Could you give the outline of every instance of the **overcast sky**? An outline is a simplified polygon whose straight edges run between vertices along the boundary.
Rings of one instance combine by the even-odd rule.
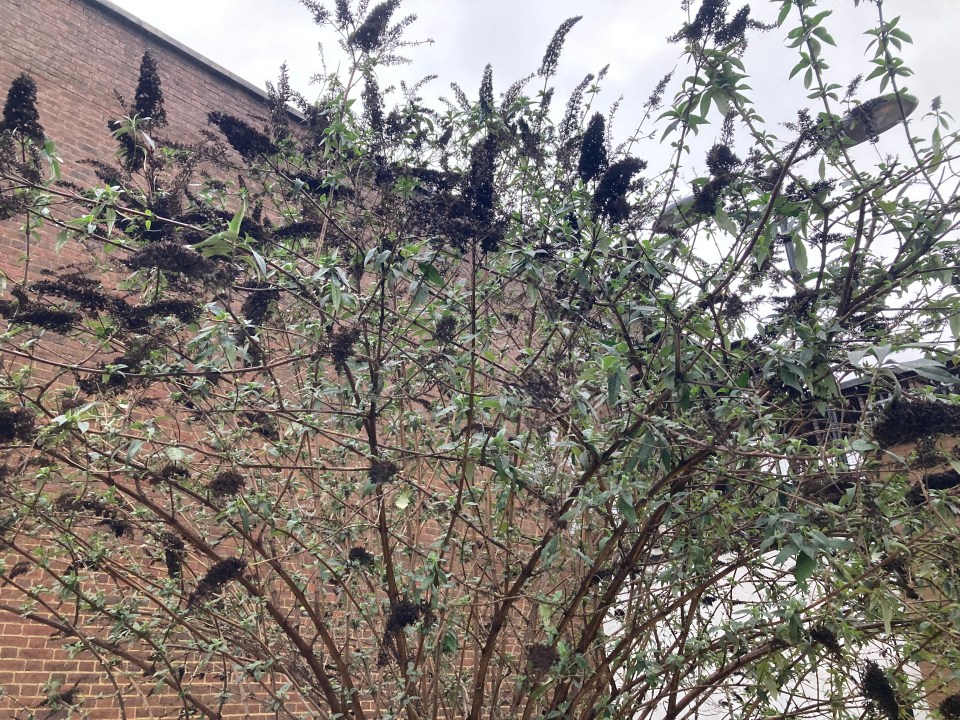
[[[579,14],[585,17],[569,35],[561,58],[560,97],[586,74],[611,64],[604,92],[595,107],[604,111],[621,95],[625,96],[614,132],[622,138],[629,135],[641,113],[641,107],[659,78],[676,67],[674,90],[685,68],[678,65],[682,48],[664,41],[688,19],[679,0],[450,0],[405,0],[399,13],[415,13],[419,19],[409,32],[409,38],[432,39],[434,44],[410,49],[413,64],[398,71],[409,81],[434,73],[441,75],[425,92],[426,96],[447,95],[450,81],[459,81],[471,96],[476,95],[484,65],[493,63],[496,90],[502,91],[513,81],[536,69],[555,29],[566,18]],[[275,77],[280,63],[288,63],[295,86],[309,97],[312,91],[306,79],[320,71],[317,43],[323,41],[330,61],[336,59],[336,38],[326,37],[311,22],[310,13],[294,0],[112,0],[117,5],[258,86]],[[914,37],[914,45],[905,47],[904,58],[916,74],[904,83],[920,99],[920,116],[935,95],[943,95],[944,107],[960,119],[960,66],[957,59],[957,34],[960,29],[960,0],[885,0],[885,17],[903,16],[899,26]],[[785,84],[790,70],[799,58],[796,50],[784,49],[785,28],[754,36],[745,59],[757,109],[769,121],[791,120],[800,106],[821,109],[805,97],[800,83]],[[844,85],[858,74],[868,75],[872,68],[864,32],[875,24],[877,9],[871,0],[821,0],[820,7],[835,11],[826,24],[841,47],[825,49],[832,80]],[[773,20],[781,1],[752,0],[753,17]],[[860,91],[860,100],[878,94],[877,81]],[[734,12],[742,3],[730,0]]]

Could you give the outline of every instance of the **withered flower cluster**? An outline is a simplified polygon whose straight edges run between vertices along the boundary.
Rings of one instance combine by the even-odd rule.
[[[362,546],[355,546],[349,550],[348,557],[348,561],[362,567],[370,568],[374,566],[376,561],[375,556]]]
[[[117,538],[133,533],[133,528],[122,516],[117,508],[104,502],[101,498],[89,495],[79,495],[71,493],[64,493],[57,497],[54,503],[55,510],[65,513],[89,513],[101,519],[97,524],[106,526]]]
[[[32,301],[20,286],[11,290],[14,301],[0,300],[0,315],[18,324],[31,325],[62,334],[69,332],[81,318],[80,314],[72,310],[59,307],[52,307]]]
[[[256,327],[261,326],[279,299],[280,293],[278,288],[266,282],[260,281],[254,281],[245,285],[243,288],[250,291],[241,306],[241,314],[250,324]]]
[[[392,15],[399,5],[399,0],[387,0],[378,4],[371,9],[363,22],[349,38],[349,43],[366,53],[372,53],[379,49]]]
[[[0,126],[0,132],[16,132],[38,144],[42,144],[45,137],[44,131],[39,119],[39,113],[36,106],[37,98],[37,88],[35,82],[30,75],[23,73],[14,79],[9,89],[3,109],[3,120]]]
[[[180,578],[182,575],[182,566],[186,556],[185,543],[180,537],[170,532],[163,532],[160,537],[164,553],[165,564],[170,578]]]
[[[870,143],[876,143],[879,139],[873,119],[875,108],[884,101],[882,97],[875,97],[853,107],[849,112],[855,126],[863,128],[863,132],[868,138]]]
[[[901,396],[889,402],[875,423],[872,430],[873,437],[882,447],[887,448],[914,440],[925,435],[934,434],[952,434],[960,431],[960,407],[934,400]]]
[[[672,42],[688,41],[695,44],[711,38],[718,46],[743,41],[748,27],[766,28],[762,24],[749,21],[750,6],[746,5],[739,10],[728,23],[727,14],[730,0],[703,0],[692,22],[685,24],[681,30],[668,39]]]
[[[954,694],[946,698],[939,704],[938,709],[945,720],[960,720],[960,694]]]
[[[591,117],[581,143],[581,150],[578,165],[578,172],[580,179],[584,182],[589,182],[598,176],[605,168],[607,164],[607,156],[605,132],[605,119],[601,113],[596,113]]]
[[[374,485],[381,485],[392,481],[399,471],[398,466],[391,461],[378,459],[372,459],[370,467],[368,471],[369,482]]]
[[[31,284],[30,289],[42,296],[58,297],[75,303],[80,309],[94,313],[107,310],[123,325],[129,329],[141,329],[147,326],[148,319],[155,317],[172,315],[184,322],[194,322],[199,315],[200,307],[194,302],[172,298],[141,305],[132,306],[125,300],[105,292],[99,280],[85,276],[78,272],[66,272],[53,279],[44,279]],[[45,270],[46,275],[54,274]]]
[[[7,574],[7,579],[12,580],[29,572],[33,566],[29,561],[20,561],[15,564]]]
[[[634,175],[646,168],[646,161],[631,157],[626,157],[610,165],[601,177],[592,201],[593,212],[596,217],[608,219],[613,224],[622,223],[628,219],[630,212],[630,205],[626,197],[632,186]]]
[[[527,659],[529,668],[532,673],[538,675],[542,674],[550,670],[560,659],[560,655],[556,648],[550,645],[539,643],[527,646]]]
[[[135,94],[134,108],[135,114],[142,118],[149,118],[151,127],[155,128],[167,125],[167,120],[161,83],[157,68],[157,64],[151,53],[148,51],[142,56],[138,83]]]
[[[440,342],[444,344],[452,342],[455,337],[456,329],[456,318],[452,315],[445,315],[436,321],[434,332],[434,337]]]
[[[148,50],[142,57],[133,106],[126,107],[121,97],[121,104],[135,125],[125,127],[126,122],[114,118],[107,121],[107,129],[116,134],[123,166],[128,173],[134,173],[143,169],[152,150],[140,135],[147,130],[152,131],[167,124],[167,120],[162,89],[156,61]]]
[[[31,284],[30,289],[44,296],[54,296],[75,302],[82,309],[93,311],[105,310],[110,303],[110,297],[102,291],[102,286],[99,280],[87,277],[79,273],[64,273],[54,280],[40,280]]]
[[[151,475],[152,481],[155,484],[163,482],[170,482],[176,480],[180,480],[189,478],[189,472],[183,467],[175,463],[167,463]]]
[[[157,317],[175,317],[181,322],[187,324],[194,323],[200,318],[201,306],[196,302],[174,298],[169,298],[150,303],[134,306],[114,304],[112,308],[113,313],[129,330],[143,330],[148,327],[150,319]]]
[[[468,180],[467,193],[469,200],[470,218],[479,226],[487,226],[493,223],[495,196],[495,166],[498,147],[496,135],[489,132],[484,138],[476,143],[472,149]]]
[[[0,443],[5,444],[16,442],[30,442],[35,434],[35,415],[25,408],[0,405]]]
[[[559,59],[566,37],[569,32],[582,18],[582,16],[575,16],[565,20],[558,28],[547,47],[537,73],[541,77],[548,77],[553,75],[557,70]]]
[[[241,419],[245,425],[264,438],[271,441],[275,442],[280,439],[280,432],[276,419],[270,414],[263,411],[247,411],[241,414]]]
[[[382,133],[384,129],[384,112],[383,99],[375,76],[371,73],[365,76],[365,82],[362,97],[364,109],[364,115],[368,125],[373,130],[378,133]]]
[[[198,604],[219,595],[230,582],[237,580],[242,576],[247,567],[246,561],[241,558],[228,558],[214,564],[201,579],[195,589],[188,598],[188,607],[193,608]]]
[[[360,336],[359,328],[355,327],[348,328],[336,328],[329,334],[328,349],[328,354],[334,361],[335,365],[342,366],[353,356],[353,348]]]
[[[492,65],[488,64],[485,67],[480,87],[479,96],[479,106],[484,116],[489,116],[493,114],[495,110],[493,86]]]
[[[900,700],[896,691],[886,674],[877,663],[870,661],[867,665],[862,681],[862,691],[865,697],[872,701],[887,720],[900,720]]]
[[[323,232],[324,226],[322,222],[309,220],[303,221],[293,222],[276,229],[273,234],[274,239],[304,238],[318,236]]]
[[[132,385],[148,384],[150,377],[130,377],[140,373],[142,365],[159,346],[157,338],[149,335],[135,336],[129,340],[126,352],[100,365],[99,371],[78,379],[77,386],[84,393],[90,395],[101,393],[115,393],[123,391]],[[110,367],[118,367],[119,371],[113,371]]]
[[[236,495],[242,491],[245,485],[246,481],[242,474],[234,470],[225,470],[216,474],[212,480],[208,483],[207,487],[213,497],[218,498],[230,497]]]
[[[408,626],[415,624],[420,617],[422,612],[422,607],[406,598],[401,598],[391,606],[386,623],[386,630],[389,632],[397,632]]]
[[[818,625],[810,629],[810,636],[813,641],[821,645],[834,655],[838,659],[842,659],[842,649],[835,633],[824,625]]]
[[[696,213],[711,216],[715,214],[722,193],[735,179],[735,173],[742,163],[726,144],[715,144],[708,153],[706,161],[711,178],[696,191],[693,209]]]
[[[232,115],[218,111],[208,113],[208,121],[219,128],[226,138],[231,147],[245,160],[251,161],[265,155],[269,155],[277,152],[278,148],[267,135],[261,132],[245,121]]]
[[[177,273],[189,278],[200,278],[207,277],[213,274],[215,270],[215,263],[194,250],[175,241],[169,240],[150,244],[136,252],[124,261],[125,265],[131,269],[156,269],[171,273]]]
[[[817,290],[812,288],[798,288],[793,295],[782,297],[774,297],[770,298],[771,302],[777,306],[779,315],[788,316],[798,320],[804,320],[815,308],[820,296]]]

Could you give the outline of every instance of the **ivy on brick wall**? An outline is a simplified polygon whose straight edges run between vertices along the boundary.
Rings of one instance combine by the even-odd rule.
[[[211,108],[204,141],[190,144],[168,135],[160,63],[144,55],[134,104],[116,111],[116,158],[83,158],[101,181],[86,187],[71,182],[38,121],[35,83],[24,75],[10,88],[0,140],[0,211],[24,247],[0,302],[0,557],[4,582],[0,610],[50,629],[53,644],[96,661],[98,672],[53,683],[45,706],[81,714],[97,692],[131,704],[138,691],[174,697],[183,716],[218,718],[230,701],[277,718],[570,718],[878,716],[898,720],[932,702],[951,720],[958,716],[959,623],[955,348],[959,327],[956,136],[938,99],[919,112],[899,50],[911,39],[877,2],[858,8],[874,27],[864,78],[850,83],[822,60],[832,18],[812,0],[783,0],[776,23],[761,23],[725,2],[702,0],[672,38],[687,69],[652,88],[639,129],[623,144],[612,114],[595,107],[592,74],[561,103],[554,87],[564,43],[582,43],[572,17],[553,36],[537,73],[509,85],[488,66],[474,92],[454,85],[452,99],[431,107],[414,84],[401,97],[381,91],[376,72],[411,48],[398,2],[338,3],[304,2],[318,24],[340,38],[349,62],[308,102],[281,76],[260,119]],[[794,79],[811,98],[787,129],[767,126],[745,80],[744,45],[761,31],[786,36]],[[81,248],[86,263],[39,268],[29,253],[40,243]],[[697,134],[714,138],[706,154],[689,149]],[[658,146],[671,148],[660,167],[644,155]],[[896,159],[881,154],[893,136],[903,145]]]

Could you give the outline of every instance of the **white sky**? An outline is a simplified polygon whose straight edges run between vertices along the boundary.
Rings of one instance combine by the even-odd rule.
[[[566,91],[587,74],[610,62],[610,72],[594,108],[604,112],[621,95],[625,96],[613,133],[621,139],[630,134],[641,114],[641,107],[659,78],[676,67],[675,81],[665,98],[668,102],[685,70],[677,66],[682,47],[666,43],[665,38],[680,28],[687,17],[676,0],[474,0],[405,0],[397,15],[412,13],[419,17],[407,36],[413,39],[432,38],[435,43],[408,50],[414,62],[381,80],[381,87],[397,76],[413,81],[433,72],[441,76],[424,91],[426,96],[449,95],[449,81],[458,81],[471,96],[476,96],[484,64],[492,62],[497,93],[539,66],[544,50],[559,23],[579,13],[585,17],[569,34],[561,58],[557,105],[566,101]],[[112,0],[120,6],[240,76],[256,84],[275,78],[280,62],[288,62],[295,87],[311,97],[307,78],[320,71],[317,43],[324,40],[328,61],[335,61],[338,49],[334,37],[325,36],[313,25],[309,12],[294,0]],[[960,65],[956,58],[957,35],[960,30],[960,0],[885,0],[885,17],[903,16],[899,26],[914,37],[914,45],[904,47],[905,63],[916,72],[904,84],[921,101],[916,120],[925,112],[934,96],[942,94],[944,107],[960,119]],[[784,49],[785,28],[754,36],[745,58],[757,110],[769,123],[793,119],[798,108],[823,109],[807,98],[800,83],[785,83],[790,70],[799,58],[797,51]],[[825,49],[830,79],[844,86],[857,74],[868,75],[872,68],[864,31],[874,26],[877,11],[873,0],[821,0],[821,8],[835,11],[825,24],[841,47]],[[752,0],[753,18],[774,20],[782,0]],[[880,93],[876,81],[863,87],[858,96],[862,101]],[[744,0],[730,0],[733,13]],[[719,129],[706,131],[711,143]],[[538,87],[535,80],[527,88],[533,93]]]

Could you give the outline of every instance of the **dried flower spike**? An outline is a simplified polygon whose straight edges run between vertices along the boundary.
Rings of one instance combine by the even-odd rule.
[[[160,538],[163,544],[165,564],[170,578],[180,578],[182,575],[182,564],[186,556],[185,544],[181,538],[170,532],[163,532]]]
[[[541,77],[550,77],[555,73],[557,68],[559,59],[566,36],[576,23],[582,19],[582,16],[575,16],[565,20],[555,32],[550,42],[547,47],[537,74]]]
[[[356,546],[351,548],[348,554],[348,561],[363,567],[373,567],[375,564],[375,557],[365,548],[360,546]]]
[[[29,411],[23,408],[15,408],[7,406],[0,406],[0,443],[5,444],[11,443],[16,441],[27,442],[34,436],[34,415]]]
[[[260,156],[276,153],[277,148],[267,135],[257,130],[248,123],[232,115],[217,111],[209,113],[208,121],[218,127],[225,136],[228,142],[240,155],[245,160],[253,160]]]
[[[545,644],[534,644],[527,647],[527,657],[529,669],[535,674],[542,674],[546,672],[561,659],[558,651],[553,646]]]
[[[135,114],[141,118],[149,118],[152,127],[160,127],[166,125],[167,121],[165,110],[163,104],[163,96],[156,61],[148,50],[142,57],[140,66],[138,83],[135,94],[135,103],[134,108]]]
[[[945,720],[960,720],[960,694],[954,694],[943,700],[939,705],[938,709]]]
[[[862,691],[864,696],[875,703],[879,711],[889,720],[899,720],[900,704],[895,690],[887,676],[877,663],[871,661],[867,664],[867,668],[862,681]]]
[[[366,53],[371,53],[379,49],[385,34],[392,15],[399,5],[399,0],[387,0],[373,7],[363,22],[349,38],[349,43]]]
[[[37,95],[36,84],[29,74],[24,73],[15,78],[8,91],[3,111],[3,119],[0,130],[12,132],[17,132],[39,144],[44,142],[44,131],[39,121],[39,114],[36,107]]]
[[[811,639],[815,642],[823,646],[839,659],[842,659],[842,649],[835,634],[828,628],[822,625],[811,628],[810,633]]]
[[[209,483],[207,487],[213,497],[220,498],[234,496],[243,490],[245,484],[245,480],[244,476],[233,470],[226,470],[217,474]]]
[[[193,607],[198,603],[219,594],[227,584],[241,577],[247,566],[247,562],[240,558],[228,558],[217,563],[210,568],[200,581],[188,600],[188,607]]]
[[[420,618],[422,607],[405,598],[400,600],[391,607],[386,626],[387,632],[396,632],[401,630],[405,627],[412,625]]]
[[[596,113],[591,117],[581,143],[581,150],[578,165],[578,172],[580,179],[584,182],[588,182],[594,179],[605,169],[607,162],[607,152],[605,142],[605,119],[601,113]]]
[[[368,472],[369,480],[371,484],[378,485],[390,482],[400,470],[394,462],[374,459]]]

